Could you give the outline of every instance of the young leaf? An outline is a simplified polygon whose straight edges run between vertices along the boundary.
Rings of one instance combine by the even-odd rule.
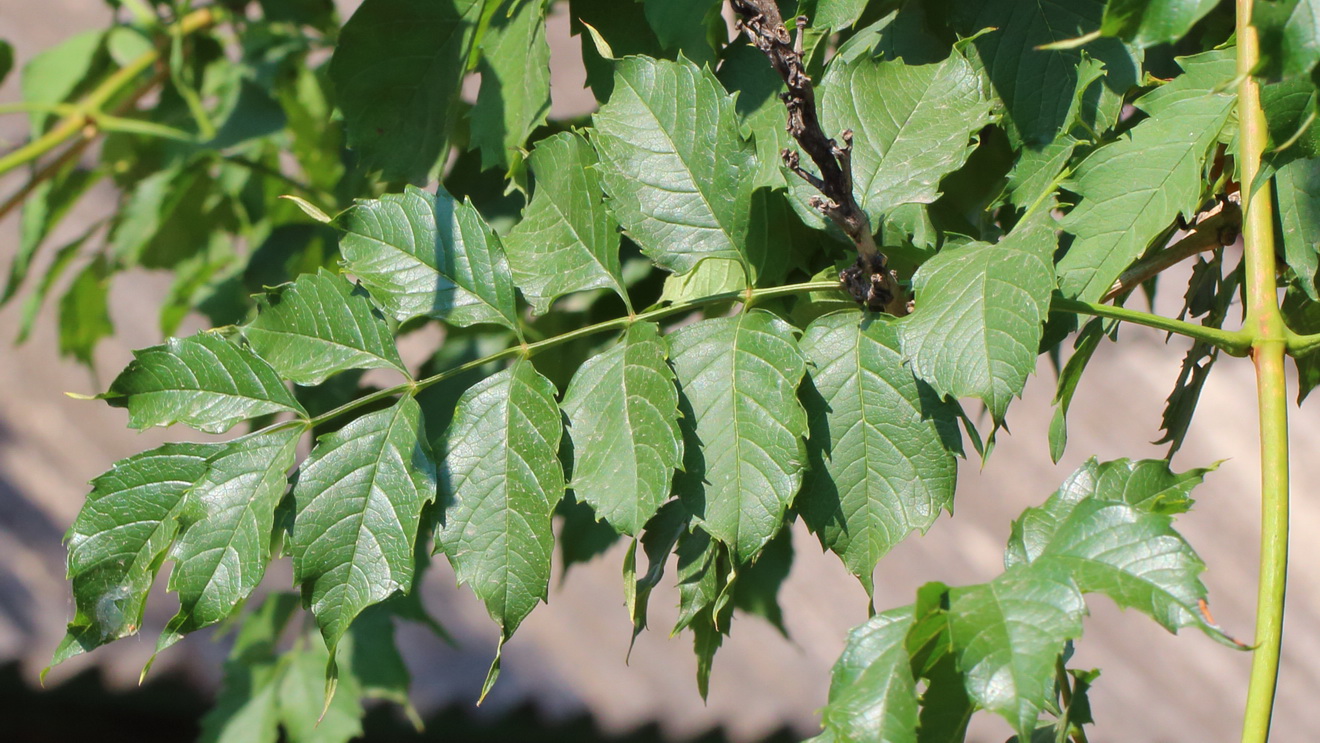
[[[707,697],[714,655],[722,644],[723,635],[728,634],[733,608],[732,600],[734,577],[728,548],[713,539],[699,526],[689,532],[685,531],[679,536],[677,552],[678,563],[679,617],[673,635],[686,628],[691,630],[697,659],[697,686],[703,700]]]
[[[501,630],[501,645],[538,603],[547,598],[553,540],[551,528],[554,509],[564,493],[564,477],[558,455],[562,423],[553,385],[536,371],[529,360],[519,359],[509,368],[474,385],[463,394],[449,429],[442,461],[442,517],[436,533],[436,551],[445,551],[460,583],[469,583]]]
[[[243,437],[230,442],[207,460],[205,474],[188,492],[177,516],[182,530],[170,555],[176,562],[168,587],[179,594],[180,608],[163,633],[156,650],[164,649],[186,634],[226,619],[260,582],[270,559],[275,509],[287,489],[286,473],[295,463],[297,445],[305,429],[296,427]]]
[[[633,626],[633,640],[647,626],[647,608],[651,591],[658,585],[663,576],[667,560],[681,536],[687,533],[690,516],[679,500],[671,500],[661,507],[654,517],[647,523],[640,539],[630,544],[624,560],[623,574],[626,603]],[[638,577],[636,563],[636,550],[639,541],[648,560],[647,571]]]
[[[68,576],[73,588],[75,616],[54,655],[52,666],[118,638],[136,633],[140,627],[147,593],[178,528],[176,517],[185,493],[206,473],[206,460],[223,447],[217,444],[167,444],[122,460],[92,481],[93,489],[68,533]]]
[[[248,349],[208,331],[186,338],[170,338],[162,345],[134,351],[135,358],[113,382],[108,391],[98,396],[114,407],[126,407],[129,412],[129,427],[137,429],[170,425],[180,422],[207,433],[223,433],[242,420],[272,413],[291,412],[303,416],[307,415],[268,363]]]
[[[1072,399],[1083,373],[1096,349],[1105,335],[1105,322],[1097,318],[1089,322],[1077,335],[1074,352],[1059,374],[1054,402],[1055,410],[1049,427],[1048,436],[1051,459],[1056,465],[1062,457],[1067,443],[1067,415]]]
[[[449,0],[421,3],[404,0],[365,0],[342,28],[328,72],[345,119],[349,147],[357,150],[367,168],[379,168],[384,179],[423,182],[447,152],[450,123],[468,58],[473,33],[485,3],[481,0]]]
[[[850,632],[844,651],[833,667],[828,702],[821,713],[825,737],[837,741],[875,740],[890,743],[917,743],[918,703],[917,687],[905,641],[914,623],[914,609],[910,606],[879,614]]]
[[[304,602],[316,617],[331,654],[354,618],[364,609],[412,586],[414,563],[413,553],[422,508],[436,497],[436,470],[424,432],[419,405],[407,396],[390,408],[359,417],[339,430],[321,437],[299,470],[293,492],[295,511],[290,538],[295,580],[302,588]]]
[[[529,158],[536,186],[522,220],[507,234],[505,244],[512,275],[537,314],[545,314],[554,300],[562,295],[594,288],[611,288],[627,301],[627,291],[622,282],[619,255],[620,241],[615,221],[604,203],[602,188],[596,171],[597,157],[589,143],[575,132],[564,132],[540,140]]]
[[[504,0],[496,9],[481,38],[481,61],[479,66],[482,82],[476,103],[470,113],[472,146],[480,149],[483,170],[498,165],[507,169],[521,157],[517,153],[533,130],[544,123],[550,106],[550,48],[546,40],[545,3],[540,1]]]
[[[703,258],[720,257],[743,261],[753,180],[745,176],[754,168],[752,145],[743,141],[732,99],[708,70],[703,71],[685,60],[677,62],[630,56],[617,62],[613,97],[595,114],[592,141],[600,156],[600,172],[614,213],[642,251],[665,269],[685,274]]]
[[[685,473],[678,478],[676,488],[684,504],[708,533],[728,546],[737,565],[749,563],[779,529],[788,506],[801,485],[805,459],[806,415],[795,394],[805,371],[805,361],[787,324],[765,311],[749,311],[730,318],[708,319],[686,327],[670,336],[671,356],[685,402],[692,412],[685,419]]]
[[[1033,369],[1054,283],[1051,261],[1056,239],[1055,226],[1049,208],[1043,208],[994,246],[980,243],[944,250],[920,267],[913,279],[917,310],[897,325],[902,349],[917,377],[929,383],[941,396],[977,396],[985,402],[997,423],[1002,421],[1012,397],[1019,394]]]
[[[1033,568],[1011,569],[989,583],[950,590],[948,617],[950,634],[960,670],[965,674],[967,691],[976,704],[1003,716],[1024,739],[1033,731],[1040,713],[1054,699],[1054,668],[1066,641],[1080,636],[1086,608],[1079,588],[1065,572]]]
[[[974,135],[992,120],[991,104],[977,70],[956,51],[940,63],[916,66],[899,61],[878,60],[864,54],[851,61],[831,64],[820,87],[822,126],[830,135],[848,129],[854,130],[852,169],[857,200],[870,217],[873,225],[881,225],[884,215],[903,203],[932,203],[939,195],[939,179],[963,166],[974,147]],[[794,192],[802,202],[816,193],[811,186],[794,177]]]
[[[461,204],[441,188],[435,195],[409,185],[402,194],[387,194],[378,199],[362,200],[336,218],[333,224],[343,231],[340,247],[348,270],[357,276],[378,302],[400,322],[420,316],[434,317],[461,328],[480,323],[494,323],[517,329],[516,302],[512,278],[498,238],[467,199]]]
[[[302,385],[318,385],[332,374],[350,369],[391,368],[407,376],[388,326],[363,293],[358,291],[344,278],[320,269],[316,274],[301,274],[294,283],[272,290],[257,299],[258,316],[241,331],[254,350],[284,378]]]
[[[952,510],[957,465],[944,440],[958,437],[956,413],[924,384],[918,382],[903,361],[894,324],[877,317],[864,319],[858,311],[833,313],[815,321],[805,332],[800,346],[811,364],[809,388],[803,391],[812,434],[807,446],[812,463],[795,507],[826,548],[833,550],[871,594],[872,574],[880,558],[913,530],[927,531],[943,510]]]
[[[584,362],[575,375],[564,396],[563,409],[568,418],[568,433],[573,446],[574,477],[571,485],[577,497],[590,504],[597,515],[623,534],[636,537],[670,494],[673,474],[682,461],[682,444],[678,421],[678,399],[673,373],[666,361],[667,347],[654,323],[636,323],[629,327],[618,345]]]
[[[1178,214],[1191,219],[1202,197],[1202,172],[1208,151],[1231,112],[1235,97],[1225,87],[1235,74],[1232,50],[1209,52],[1179,59],[1186,73],[1138,100],[1135,104],[1151,116],[1118,140],[1097,149],[1078,166],[1067,186],[1082,197],[1076,207],[1064,218],[1063,227],[1075,237],[1057,265],[1061,289],[1066,296],[1095,302],[1105,295],[1123,270],[1146,250],[1151,241],[1167,229]]]
[[[1143,48],[1177,41],[1202,17],[1216,6],[1216,0],[1111,0],[1106,4],[1101,32],[1109,36],[1117,36]]]
[[[1223,635],[1206,623],[1196,607],[1207,591],[1197,577],[1205,567],[1186,541],[1171,528],[1171,513],[1187,509],[1186,493],[1200,482],[1207,470],[1201,469],[1178,475],[1171,472],[1163,461],[1097,463],[1093,458],[1077,471],[1043,506],[1027,509],[1014,524],[1005,561],[1010,564],[1047,565],[1065,570],[1084,592],[1104,592],[1121,607],[1135,607],[1172,632],[1184,626],[1198,626],[1215,638]]]

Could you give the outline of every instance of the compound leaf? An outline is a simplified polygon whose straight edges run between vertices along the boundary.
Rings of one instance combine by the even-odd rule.
[[[512,275],[537,314],[545,314],[554,300],[564,294],[596,288],[611,288],[626,300],[627,296],[621,277],[617,224],[604,203],[595,152],[584,138],[574,132],[564,132],[539,141],[529,158],[537,186],[521,221],[508,233],[505,243]]]
[[[469,583],[501,630],[501,643],[510,636],[536,605],[547,597],[553,544],[552,515],[564,492],[564,475],[558,456],[562,424],[553,384],[535,370],[530,361],[520,358],[509,368],[491,376],[468,389],[461,398],[451,424],[442,461],[443,515],[436,534],[436,550],[446,552],[460,583]],[[494,666],[491,681],[499,668]]]
[[[860,312],[839,312],[817,319],[805,332],[800,346],[811,365],[809,386],[818,394],[804,394],[812,434],[807,446],[812,464],[795,507],[825,546],[835,552],[871,593],[873,571],[880,558],[913,530],[927,531],[943,509],[952,511],[957,461],[945,445],[945,437],[957,437],[957,417],[951,405],[940,400],[926,385],[919,383],[903,361],[894,324],[878,317],[864,319]]]
[[[685,412],[685,473],[678,478],[678,491],[684,503],[710,535],[728,546],[737,564],[747,564],[778,531],[786,511],[801,484],[805,460],[806,415],[795,394],[805,371],[805,361],[786,322],[764,311],[750,311],[731,318],[708,319],[686,327],[670,336],[672,360],[686,405],[690,406],[691,416]]]
[[[703,258],[720,257],[744,261],[753,179],[746,176],[754,169],[754,147],[742,139],[734,102],[709,70],[700,70],[686,59],[675,62],[632,56],[617,62],[612,98],[595,114],[592,141],[600,156],[600,173],[614,213],[641,250],[665,269],[684,274]]]
[[[420,316],[434,317],[461,328],[484,322],[517,328],[515,289],[500,242],[470,201],[459,202],[441,188],[435,195],[409,185],[402,194],[387,194],[378,199],[362,200],[336,218],[334,224],[344,232],[340,246],[348,270],[359,278],[377,301],[400,322]]]
[[[995,245],[978,243],[956,248],[947,248],[921,266],[913,278],[917,310],[897,325],[901,345],[914,373],[942,395],[955,397],[974,396],[983,399],[996,421],[1002,421],[1012,397],[1019,394],[1033,369],[1054,283],[1051,260],[1056,240],[1055,227],[1048,208],[1043,208]]]
[[[294,466],[302,426],[243,437],[227,444],[207,460],[205,475],[188,491],[178,515],[181,531],[170,557],[176,561],[168,587],[179,594],[180,610],[168,624],[157,646],[160,651],[188,633],[226,619],[261,581],[271,556],[271,537],[274,529],[275,511],[287,488],[286,472]]]
[[[301,274],[295,282],[272,290],[257,299],[258,316],[242,330],[251,347],[284,378],[302,385],[317,385],[332,374],[349,369],[390,368],[407,375],[388,326],[363,293],[357,292],[347,280],[322,269],[317,273]]]
[[[299,470],[293,493],[295,512],[290,536],[295,582],[302,585],[303,601],[311,610],[332,653],[352,620],[365,608],[411,588],[414,569],[414,549],[422,508],[436,497],[436,471],[422,423],[420,407],[412,397],[405,397],[392,407],[362,416],[336,431],[321,437]]]
[[[667,346],[655,324],[643,322],[632,324],[616,346],[584,362],[574,376],[564,396],[563,409],[568,418],[568,433],[573,446],[574,477],[571,485],[577,497],[592,505],[596,515],[624,534],[636,536],[670,494],[673,475],[682,460],[682,444],[678,421],[678,398],[673,373],[666,361]]]
[[[206,474],[206,461],[223,447],[219,444],[167,444],[116,462],[112,468],[92,481],[93,489],[66,536],[69,547],[67,574],[73,589],[75,616],[54,655],[51,666],[116,639],[138,632],[148,591],[178,529],[176,516],[186,492]]]
[[[209,331],[185,338],[169,338],[165,344],[135,351],[133,360],[112,383],[108,391],[98,396],[114,407],[126,407],[129,412],[129,427],[137,429],[170,425],[180,422],[207,433],[223,433],[242,420],[272,413],[291,412],[304,417],[306,413],[282,382],[275,370],[252,351]]]
[[[1126,267],[1146,250],[1150,243],[1171,225],[1178,214],[1191,219],[1201,200],[1203,167],[1209,150],[1232,109],[1234,97],[1224,86],[1235,74],[1231,50],[1211,52],[1179,59],[1186,73],[1135,102],[1151,116],[1134,127],[1128,135],[1098,149],[1078,165],[1067,187],[1082,197],[1075,208],[1063,219],[1064,228],[1075,237],[1057,266],[1062,293],[1087,301],[1099,301]]]
[[[424,181],[446,153],[453,114],[470,51],[472,37],[484,4],[483,0],[436,0],[420,3],[409,0],[366,0],[343,26],[329,69],[339,107],[343,110],[350,148],[356,149],[367,168],[380,169],[384,180]]]

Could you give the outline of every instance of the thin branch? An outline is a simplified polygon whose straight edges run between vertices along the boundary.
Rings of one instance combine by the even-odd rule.
[[[1190,233],[1169,247],[1135,264],[1121,275],[1102,300],[1106,302],[1131,291],[1159,273],[1197,254],[1233,244],[1241,234],[1242,216],[1240,206],[1232,200],[1221,200],[1216,207],[1202,214]]]
[[[781,153],[787,167],[821,193],[810,200],[810,204],[837,225],[852,241],[858,253],[857,263],[840,274],[841,281],[857,301],[872,310],[883,310],[898,316],[908,314],[908,301],[895,273],[887,268],[887,258],[877,249],[869,218],[854,199],[851,163],[852,131],[841,132],[842,146],[824,133],[818,117],[813,83],[804,66],[802,40],[807,19],[803,15],[796,18],[797,36],[795,42],[785,25],[774,0],[730,0],[731,9],[738,15],[739,25],[753,44],[764,53],[788,89],[781,96],[788,113],[787,130],[814,164],[819,174],[814,174],[802,166],[798,152],[786,149]]]
[[[1081,301],[1056,294],[1052,300],[1050,312],[1067,312],[1119,320],[1168,332],[1204,342],[1220,349],[1232,356],[1244,357],[1251,351],[1252,335],[1244,331],[1229,331],[1165,317],[1124,307]]]

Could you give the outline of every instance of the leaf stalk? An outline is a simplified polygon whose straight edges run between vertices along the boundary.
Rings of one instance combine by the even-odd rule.
[[[1081,301],[1056,294],[1051,303],[1051,312],[1065,312],[1114,319],[1161,330],[1203,342],[1220,349],[1231,356],[1244,357],[1250,353],[1254,336],[1245,330],[1229,331],[1192,323],[1119,306]]]

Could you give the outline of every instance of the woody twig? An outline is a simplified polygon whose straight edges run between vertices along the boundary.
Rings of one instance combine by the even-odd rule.
[[[900,316],[908,313],[908,302],[895,273],[887,267],[887,259],[876,246],[869,219],[854,198],[851,165],[852,131],[841,132],[842,146],[824,133],[818,119],[813,84],[804,67],[802,41],[806,17],[797,18],[797,37],[795,43],[784,24],[774,0],[730,0],[731,7],[738,15],[739,25],[754,45],[764,53],[786,84],[788,90],[780,95],[788,112],[787,130],[815,165],[818,175],[803,168],[798,151],[786,149],[781,153],[787,167],[819,191],[820,195],[811,197],[810,204],[837,225],[853,242],[858,253],[857,263],[840,273],[841,283],[859,303],[875,311],[884,311]]]

